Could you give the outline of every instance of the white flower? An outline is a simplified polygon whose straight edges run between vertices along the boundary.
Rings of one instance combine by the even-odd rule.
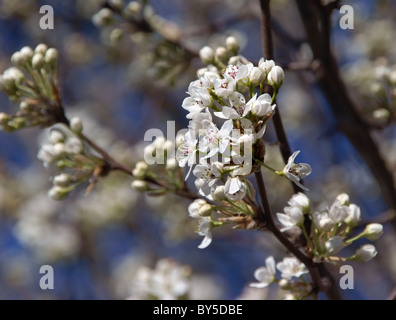
[[[296,226],[298,226],[302,224],[304,220],[304,216],[302,211],[301,208],[297,207],[285,207],[284,209],[285,213],[277,213],[277,217],[279,221],[284,227],[281,231],[289,230],[290,229]]]
[[[329,210],[329,216],[334,222],[338,223],[343,222],[346,220],[349,215],[350,210],[349,207],[341,205],[340,201],[339,200],[335,200],[335,201],[332,205]]]
[[[224,153],[229,145],[230,141],[230,135],[233,128],[233,124],[232,120],[227,120],[222,126],[220,130],[212,122],[208,123],[206,127],[200,130],[199,146],[198,148],[201,153],[208,153],[202,159],[210,158],[218,153]]]
[[[263,82],[266,76],[265,71],[258,67],[253,67],[249,75],[250,80],[252,84],[256,86]]]
[[[254,275],[254,276],[258,282],[256,283],[252,283],[251,282],[250,287],[259,288],[265,288],[275,280],[276,269],[275,268],[275,262],[274,258],[271,256],[266,259],[266,267],[262,267],[255,270]]]
[[[237,82],[246,79],[253,67],[252,63],[245,64],[241,64],[240,62],[235,65],[229,65],[226,69],[223,75],[225,79],[230,80],[234,80]]]
[[[282,68],[278,66],[274,66],[268,74],[267,79],[269,84],[274,87],[277,88],[278,88],[282,85],[284,78],[284,72]]]
[[[214,50],[208,46],[204,46],[204,47],[200,49],[199,54],[199,55],[201,59],[204,64],[210,64],[213,62],[214,56]]]
[[[299,277],[304,274],[308,272],[306,269],[304,264],[300,262],[297,258],[293,257],[286,257],[282,261],[277,263],[276,267],[281,273],[282,278],[289,280],[293,277]]]
[[[357,205],[353,204],[351,204],[350,203],[347,217],[344,219],[345,223],[346,223],[351,226],[356,226],[360,220],[361,213],[360,209]]]
[[[244,116],[246,115],[245,109],[246,105],[246,102],[244,97],[241,93],[237,92],[233,92],[229,97],[229,101],[230,107],[224,105],[221,112],[215,112],[214,114],[218,117],[224,119],[239,119]]]
[[[186,177],[186,179],[187,179],[192,168],[192,166],[195,162],[195,157],[197,150],[196,146],[197,142],[197,140],[191,131],[190,129],[185,135],[184,142],[184,143],[180,145],[177,151],[176,158],[178,162],[180,167],[184,167],[187,163],[189,167],[190,165],[190,170]]]
[[[342,237],[338,236],[336,236],[329,238],[329,239],[325,244],[325,246],[327,250],[327,252],[334,255],[341,251],[344,247],[345,246],[343,241]]]
[[[223,164],[219,162],[215,162],[209,165],[207,162],[203,162],[199,164],[194,168],[193,173],[198,179],[202,179],[203,182],[200,186],[199,190],[202,195],[208,196],[212,191],[218,179],[221,175],[220,171],[223,167]]]
[[[378,239],[383,233],[383,227],[381,224],[375,223],[371,223],[373,224],[368,224],[363,232],[368,239],[372,241],[374,241]]]
[[[227,198],[231,200],[241,200],[245,197],[247,189],[245,183],[244,183],[237,177],[233,178],[229,176],[225,185],[225,189],[224,191]]]
[[[295,152],[289,157],[288,162],[284,168],[283,171],[287,178],[293,182],[301,188],[305,190],[309,190],[304,186],[300,183],[300,179],[305,177],[309,175],[311,172],[311,168],[309,164],[303,163],[299,163],[295,164],[294,161],[297,156],[300,152],[299,150]]]
[[[310,201],[308,197],[303,193],[299,192],[299,193],[294,194],[290,200],[288,202],[289,205],[293,207],[298,207],[303,211],[305,211],[309,209],[310,205]]]
[[[364,245],[356,251],[355,256],[354,254],[354,259],[358,261],[367,262],[371,260],[376,256],[378,252],[374,245],[369,244],[365,244],[367,245]]]
[[[344,193],[340,194],[336,197],[336,201],[337,200],[339,201],[341,205],[345,205],[348,206],[349,204],[349,195],[348,195]]]
[[[204,217],[201,222],[199,226],[198,234],[202,236],[204,236],[204,238],[201,243],[198,247],[199,249],[203,249],[209,246],[212,241],[211,225],[211,221],[210,218],[206,217]]]
[[[267,93],[260,95],[256,100],[256,96],[253,97],[248,103],[248,108],[252,113],[254,115],[261,117],[272,115],[275,109],[276,105],[274,103],[272,106],[272,100],[271,96]]]
[[[260,68],[265,72],[265,75],[269,75],[268,74],[275,65],[275,62],[272,60],[266,60],[263,58],[262,57],[259,61],[258,66]]]
[[[320,212],[315,212],[313,215],[313,220],[316,227],[320,230],[327,231],[331,231],[334,225],[334,221],[331,219],[330,218],[327,212],[319,213]]]

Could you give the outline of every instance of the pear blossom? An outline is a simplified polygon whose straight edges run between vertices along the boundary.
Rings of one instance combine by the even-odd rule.
[[[211,225],[211,219],[208,217],[203,217],[199,226],[198,234],[201,236],[204,236],[204,238],[201,243],[198,247],[199,249],[203,249],[207,247],[211,244],[212,240]]]
[[[276,267],[281,273],[282,278],[289,280],[293,277],[297,277],[297,278],[303,275],[304,274],[308,273],[308,271],[303,263],[298,260],[297,258],[293,257],[285,257],[282,261],[277,263]]]
[[[284,72],[282,68],[278,66],[274,66],[268,74],[267,79],[269,84],[274,87],[277,88],[278,88],[282,85],[284,78]]]
[[[333,220],[329,217],[328,212],[324,212],[320,213],[321,212],[315,212],[313,215],[313,221],[317,229],[318,228],[319,230],[328,231],[326,232],[331,231],[334,225],[335,224]]]
[[[340,201],[336,199],[334,203],[332,205],[329,210],[329,216],[333,221],[337,223],[344,222],[347,218],[349,215],[350,210],[349,207],[342,205],[341,205]]]
[[[370,223],[372,224],[368,224],[363,232],[368,239],[372,241],[374,241],[378,239],[383,233],[383,227],[381,224],[375,223]]]
[[[302,211],[301,208],[297,207],[285,207],[284,210],[285,213],[277,213],[277,217],[279,221],[284,227],[281,231],[289,230],[290,229],[296,226],[298,226],[302,224],[304,220],[304,216]]]
[[[330,238],[329,239],[325,244],[326,249],[329,254],[336,254],[341,251],[344,247],[345,245],[343,240],[342,237],[338,236],[334,236]]]
[[[224,191],[227,198],[231,200],[241,200],[245,197],[247,190],[247,188],[244,182],[243,183],[239,177],[234,177],[236,178],[229,177],[225,185],[225,189]]]
[[[203,180],[200,186],[199,190],[201,194],[207,196],[212,193],[212,189],[214,189],[216,183],[221,175],[220,171],[224,165],[220,162],[216,162],[209,164],[205,161],[200,164],[196,165],[193,171],[194,176],[201,180]]]
[[[360,219],[361,213],[360,209],[357,205],[353,204],[350,204],[349,207],[348,214],[344,220],[348,225],[353,226],[353,227],[357,225]]]
[[[199,144],[198,148],[200,153],[206,153],[208,154],[201,159],[211,158],[213,156],[219,153],[223,153],[229,145],[230,141],[230,134],[233,129],[233,125],[232,120],[227,120],[222,126],[220,131],[214,123],[208,123],[205,127],[200,130]]]
[[[250,287],[259,288],[265,288],[275,280],[276,269],[275,268],[275,262],[274,258],[271,256],[266,259],[266,267],[262,267],[255,270],[254,275],[254,276],[258,282],[256,283],[252,283],[251,282]]]
[[[224,119],[238,119],[246,115],[247,112],[245,112],[246,102],[244,97],[241,93],[237,92],[233,92],[229,97],[229,101],[230,107],[226,106],[223,107],[221,112],[215,112],[214,114],[218,117]]]
[[[299,163],[295,164],[294,161],[297,156],[300,152],[299,150],[295,152],[289,157],[288,162],[282,171],[285,176],[301,188],[305,190],[309,190],[304,186],[300,183],[300,179],[305,177],[309,175],[311,172],[311,168],[309,164],[303,163]]]
[[[266,76],[268,75],[268,74],[275,65],[275,62],[272,60],[267,60],[263,58],[262,57],[259,61],[258,66],[260,68],[264,71]]]
[[[378,252],[374,245],[370,244],[367,244],[358,249],[353,257],[353,259],[357,260],[358,261],[367,262],[371,260],[376,256]]]
[[[289,199],[288,204],[292,207],[297,207],[304,211],[310,208],[310,201],[308,197],[303,193],[299,192],[299,193],[294,194],[290,200]]]
[[[247,108],[252,114],[256,116],[263,117],[269,115],[273,116],[272,115],[276,107],[276,103],[272,105],[272,100],[271,96],[267,93],[260,95],[256,100],[256,94],[247,104]]]

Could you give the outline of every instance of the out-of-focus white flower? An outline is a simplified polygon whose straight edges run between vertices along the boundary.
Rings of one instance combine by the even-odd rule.
[[[335,201],[332,205],[329,210],[329,217],[336,223],[340,223],[345,221],[349,215],[350,209],[349,211],[349,207],[342,205],[341,204],[339,200],[335,200]]]
[[[303,193],[299,192],[299,193],[294,194],[290,200],[289,199],[288,204],[292,207],[298,207],[304,212],[308,210],[310,206],[310,201],[308,197]]]
[[[357,225],[360,220],[361,212],[360,208],[356,205],[354,204],[350,204],[349,207],[348,214],[344,221],[349,225],[353,227]]]
[[[353,259],[358,261],[367,262],[371,260],[376,256],[378,252],[374,245],[370,244],[365,244],[367,245],[364,245],[356,251],[355,256],[354,254]]]
[[[327,212],[321,212],[323,213],[317,212],[316,211],[313,215],[313,220],[316,227],[320,230],[327,231],[331,231],[334,225],[334,221],[331,219],[330,218]]]
[[[208,46],[204,46],[204,47],[200,49],[199,54],[201,61],[206,65],[211,64],[214,60],[214,50]]]
[[[271,256],[266,259],[266,265],[267,266],[256,269],[254,273],[254,276],[258,282],[256,283],[252,283],[251,282],[250,287],[261,288],[265,288],[275,280],[276,269],[275,268],[275,262],[274,258]]]
[[[226,48],[230,51],[235,54],[239,51],[240,46],[237,38],[233,36],[228,36],[230,37],[227,37],[225,42],[226,44]]]
[[[294,161],[297,156],[300,152],[299,150],[295,152],[289,157],[288,162],[282,171],[285,176],[301,188],[305,190],[309,190],[307,188],[303,186],[300,182],[301,179],[307,176],[311,173],[312,170],[310,165],[305,163],[299,163],[295,164]]]
[[[293,277],[297,277],[297,278],[303,275],[304,274],[308,273],[308,271],[305,267],[305,265],[296,258],[294,257],[285,257],[282,261],[277,263],[276,267],[281,273],[282,278],[289,280]]]
[[[304,216],[302,211],[301,208],[297,207],[285,207],[284,210],[285,214],[283,213],[277,213],[277,217],[280,222],[284,227],[283,229],[282,227],[282,231],[288,230],[296,226],[298,226],[302,224],[304,220]]]
[[[241,181],[239,177],[234,177],[236,178],[229,177],[226,182],[224,191],[227,198],[231,200],[241,200],[245,197],[247,190],[245,183]]]
[[[349,195],[348,195],[344,193],[340,194],[335,198],[341,203],[339,204],[347,206],[349,205]]]
[[[329,239],[325,244],[326,249],[328,253],[333,254],[333,255],[338,253],[345,247],[342,237],[338,236],[334,236],[330,238]]]
[[[378,239],[383,233],[383,227],[381,224],[375,223],[371,223],[373,224],[368,224],[363,232],[368,239],[372,241],[374,241]]]

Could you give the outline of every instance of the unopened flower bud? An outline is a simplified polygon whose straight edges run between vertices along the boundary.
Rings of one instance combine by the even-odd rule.
[[[49,197],[54,200],[61,200],[65,198],[69,192],[69,190],[65,188],[58,186],[54,186],[49,190],[48,195]]]
[[[368,239],[372,241],[374,241],[378,239],[383,233],[383,227],[381,224],[375,223],[371,223],[373,224],[368,224],[363,232]]]
[[[265,77],[265,73],[264,72],[261,68],[255,67],[254,66],[250,73],[249,77],[251,82],[254,86],[257,86],[264,81]]]
[[[35,69],[39,69],[43,66],[44,62],[44,58],[43,54],[39,53],[35,53],[32,59],[32,67]]]
[[[353,227],[357,225],[360,220],[360,217],[361,213],[360,209],[357,205],[353,204],[350,204],[348,208],[348,214],[344,221],[349,225]]]
[[[57,49],[53,48],[50,48],[46,51],[45,56],[45,62],[51,65],[55,65],[57,61],[58,57],[58,53]]]
[[[214,201],[221,201],[226,199],[225,192],[224,193],[225,187],[223,185],[216,187],[216,188],[212,194],[212,197]]]
[[[146,177],[149,167],[147,163],[143,161],[138,161],[135,166],[135,167],[132,171],[133,176],[139,179],[144,179],[142,178]]]
[[[37,45],[34,51],[34,53],[40,53],[44,56],[47,50],[48,50],[48,46],[42,43],[38,45]]]
[[[285,279],[281,279],[278,284],[279,284],[279,287],[284,290],[287,290],[291,288],[290,282],[289,281]]]
[[[389,110],[384,108],[380,108],[380,109],[375,110],[372,115],[375,120],[384,122],[388,121],[391,115],[391,114]]]
[[[60,142],[56,143],[53,147],[53,153],[55,157],[59,157],[63,155],[66,151],[65,144]]]
[[[343,240],[340,236],[333,236],[335,237],[331,237],[325,244],[326,249],[328,253],[334,255],[341,251],[344,247],[345,246]]]
[[[80,134],[82,132],[83,128],[82,122],[80,118],[78,117],[72,117],[70,121],[70,129],[74,132],[78,134]]]
[[[72,137],[68,139],[65,144],[65,150],[67,153],[78,154],[82,153],[83,149],[83,144],[80,139],[79,139],[75,137]]]
[[[358,249],[353,257],[353,259],[358,261],[367,262],[371,260],[376,256],[378,252],[374,245],[368,244],[364,245]]]
[[[137,1],[132,1],[126,6],[125,11],[128,14],[134,15],[139,14],[142,8],[141,4]]]
[[[263,58],[261,58],[259,62],[258,67],[264,71],[267,76],[269,73],[275,65],[275,62],[272,60],[266,60]]]
[[[348,195],[344,193],[340,194],[335,198],[340,202],[340,204],[344,206],[348,206],[349,204],[349,195]]]
[[[122,29],[118,28],[116,28],[112,30],[110,34],[110,42],[113,44],[118,44],[122,38],[123,34],[123,33]]]
[[[277,88],[281,87],[282,83],[283,85],[284,76],[284,72],[282,68],[278,66],[274,66],[269,73],[267,77],[268,81],[268,82],[272,87]]]
[[[214,53],[213,49],[208,46],[204,46],[201,50],[200,48],[199,55],[201,60],[203,64],[207,65],[213,63],[214,57]]]
[[[103,8],[92,17],[92,21],[95,25],[99,27],[107,25],[111,22],[112,22],[113,16],[113,15],[112,11],[108,8]]]
[[[215,54],[216,56],[219,60],[224,62],[227,61],[229,55],[228,54],[227,50],[223,47],[219,47],[217,48],[216,49]]]
[[[123,0],[110,0],[108,1],[111,6],[119,10],[123,8],[124,2]]]
[[[16,85],[14,84],[19,84],[23,82],[25,77],[22,71],[15,67],[10,67],[4,71],[2,78],[2,80],[6,89],[10,87]]]
[[[231,52],[234,54],[237,54],[238,50],[239,52],[240,46],[238,41],[235,36],[230,36],[226,38],[226,48]]]
[[[27,61],[32,58],[34,53],[32,49],[33,48],[31,48],[27,46],[23,47],[20,51],[21,55],[22,53],[22,58],[26,61]]]
[[[54,145],[58,143],[63,142],[65,139],[65,137],[63,133],[57,130],[51,130],[49,135],[49,139],[50,143]]]
[[[148,184],[145,181],[141,180],[135,180],[131,183],[131,187],[135,190],[139,192],[145,192],[149,190]]]
[[[54,186],[63,187],[68,187],[72,181],[70,175],[63,173],[54,177],[53,182]]]
[[[22,66],[26,61],[24,58],[23,54],[21,52],[17,51],[11,57],[11,61],[14,65],[18,66]]]
[[[202,217],[206,216],[210,216],[210,215],[212,212],[212,206],[209,204],[205,202],[205,203],[200,206],[198,211],[200,216]]]

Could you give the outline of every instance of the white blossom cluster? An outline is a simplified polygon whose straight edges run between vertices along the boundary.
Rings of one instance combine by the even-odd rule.
[[[11,56],[11,62],[16,66],[6,69],[0,77],[0,90],[4,90],[12,101],[20,102],[19,111],[14,115],[4,113],[0,113],[0,125],[3,131],[14,131],[26,127],[37,126],[46,127],[58,122],[64,121],[63,114],[61,108],[58,104],[59,100],[59,95],[56,84],[56,66],[58,58],[58,54],[57,50],[53,48],[49,48],[44,44],[39,44],[34,50],[27,46],[16,52]]]
[[[336,199],[329,208],[323,211],[316,211],[312,212],[309,198],[304,193],[297,193],[288,201],[288,206],[284,208],[284,213],[277,213],[277,217],[282,227],[281,231],[296,229],[306,238],[308,248],[307,251],[313,257],[314,261],[319,262],[325,261],[332,262],[338,262],[352,260],[364,262],[368,262],[377,255],[377,251],[374,245],[370,244],[365,244],[358,248],[352,256],[348,257],[343,257],[337,256],[340,251],[357,240],[364,238],[374,241],[378,239],[383,233],[383,225],[376,223],[368,224],[363,231],[353,236],[353,230],[359,223],[361,214],[360,209],[357,205],[349,202],[349,196],[345,194],[338,195]],[[275,263],[273,257],[266,258],[266,267],[259,268],[255,271],[254,275],[258,283],[251,284],[251,287],[262,288],[266,287],[273,282],[278,282],[281,289],[287,290],[292,292],[288,297],[292,297],[300,299],[308,295],[311,289],[311,285],[304,279],[300,276],[307,272],[304,265],[296,258],[284,258],[284,260],[276,265],[277,269],[281,272],[281,279],[277,280],[276,276]],[[305,230],[304,219],[307,214],[312,223],[311,230]],[[301,279],[296,282],[290,281],[293,277]]]
[[[275,111],[274,99],[268,94],[255,93],[256,88],[262,86],[267,82],[276,88],[280,87],[284,78],[283,70],[271,60],[261,59],[258,67],[254,67],[252,63],[243,64],[239,61],[234,64],[228,65],[223,72],[219,74],[216,68],[209,66],[201,76],[190,84],[188,90],[189,96],[183,102],[182,107],[188,111],[187,119],[191,119],[182,145],[178,148],[177,157],[178,162],[181,167],[188,165],[196,178],[196,185],[202,195],[212,199],[214,193],[222,199],[221,192],[230,200],[242,200],[248,192],[248,184],[245,177],[252,173],[255,158],[262,161],[263,157],[261,139],[265,131],[267,121],[271,118]],[[213,115],[219,119],[225,120],[220,128],[214,122]],[[201,50],[202,55],[211,56],[210,52],[203,53],[207,48]],[[209,61],[209,57],[202,59]]]
[[[283,228],[282,231],[297,228],[306,237],[311,253],[318,262],[324,259],[331,261],[345,247],[362,238],[367,238],[372,241],[377,239],[383,234],[383,225],[375,223],[368,224],[362,232],[355,236],[351,235],[352,231],[359,224],[361,213],[360,208],[356,205],[349,202],[349,196],[345,194],[338,195],[336,199],[330,207],[323,211],[316,211],[312,212],[310,206],[310,201],[306,195],[302,193],[296,193],[288,202],[289,206],[284,208],[284,213],[277,213],[277,217]],[[343,260],[353,260],[368,261],[375,257],[377,252],[374,246],[370,245],[364,245],[363,250],[359,250],[352,257],[346,258],[337,258]],[[308,214],[312,224],[312,230],[306,230],[304,224],[304,214]],[[308,236],[311,234],[312,239]]]
[[[48,194],[53,200],[59,200],[64,198],[78,186],[88,181],[93,186],[96,182],[102,172],[104,164],[102,159],[92,153],[92,151],[81,138],[82,124],[79,118],[75,117],[70,120],[70,127],[59,123],[51,127],[49,133],[49,142],[42,145],[37,156],[43,163],[45,167],[55,163],[59,173],[53,179],[53,186]]]

